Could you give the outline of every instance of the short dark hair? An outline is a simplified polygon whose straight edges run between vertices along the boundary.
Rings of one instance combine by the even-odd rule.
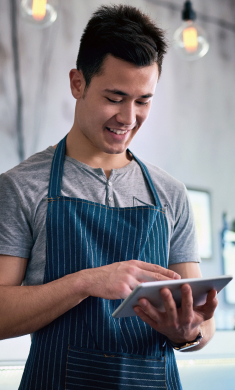
[[[163,58],[166,53],[167,45],[164,35],[164,31],[156,26],[154,22],[145,14],[135,7],[122,5],[113,5],[109,6],[102,6],[93,14],[86,27],[81,38],[80,47],[76,63],[77,69],[82,71],[86,82],[86,87],[88,87],[93,76],[101,73],[103,61],[109,54],[115,57],[126,61],[141,67],[151,65],[155,62],[158,64],[159,76],[161,74]]]

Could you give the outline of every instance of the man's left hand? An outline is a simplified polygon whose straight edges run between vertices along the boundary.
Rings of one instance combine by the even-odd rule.
[[[182,299],[181,306],[178,310],[176,304],[169,289],[165,288],[161,289],[161,296],[164,302],[165,312],[160,312],[147,300],[143,298],[139,300],[139,305],[134,308],[137,315],[154,329],[164,335],[170,340],[175,343],[181,343],[194,340],[197,336],[200,330],[202,323],[212,318],[218,303],[215,290],[212,290],[208,293],[206,303],[201,306],[193,307],[193,299],[191,287],[187,284],[184,284],[181,288]]]

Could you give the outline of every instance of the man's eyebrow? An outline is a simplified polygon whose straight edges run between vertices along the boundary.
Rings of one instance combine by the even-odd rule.
[[[114,89],[105,89],[104,92],[107,92],[121,96],[128,96],[128,94],[120,90]],[[153,97],[153,94],[151,93],[144,95],[138,97],[141,98],[146,98]]]

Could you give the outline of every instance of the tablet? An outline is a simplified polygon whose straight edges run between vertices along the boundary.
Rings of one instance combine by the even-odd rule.
[[[212,278],[200,278],[182,279],[163,281],[140,283],[132,292],[111,315],[115,318],[137,316],[133,309],[134,306],[138,305],[138,300],[141,298],[147,298],[151,304],[156,307],[158,311],[164,312],[165,310],[162,299],[160,295],[160,290],[165,287],[170,289],[175,300],[177,307],[181,307],[181,286],[186,283],[190,285],[193,293],[194,306],[203,305],[206,301],[207,294],[211,289],[215,289],[219,293],[233,278],[233,276],[226,275]]]

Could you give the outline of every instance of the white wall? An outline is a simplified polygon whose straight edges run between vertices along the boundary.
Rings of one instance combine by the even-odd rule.
[[[132,143],[131,148],[137,155],[161,167],[190,187],[204,188],[212,192],[213,254],[212,260],[205,260],[201,266],[204,276],[217,275],[222,272],[219,235],[222,222],[222,212],[227,211],[230,219],[235,219],[235,182],[234,178],[235,156],[235,112],[234,108],[235,62],[235,32],[229,31],[215,25],[198,21],[207,32],[211,47],[207,56],[196,62],[189,63],[179,58],[172,47],[166,57],[163,68],[163,73],[158,85],[150,117]],[[56,144],[69,130],[73,122],[74,100],[71,96],[69,88],[68,72],[75,64],[81,33],[90,15],[100,4],[123,3],[134,5],[143,9],[166,30],[169,41],[172,42],[173,31],[181,24],[180,13],[153,4],[153,1],[135,0],[125,1],[71,0],[61,2],[59,17],[52,27],[42,30],[35,29],[25,23],[19,15],[18,20],[20,55],[20,65],[24,104],[23,122],[26,157],[51,145]],[[16,151],[15,120],[16,104],[10,29],[10,3],[1,1],[0,8],[0,173],[19,163]],[[235,0],[197,0],[193,2],[196,11],[234,23],[235,15]],[[184,0],[175,0],[174,3],[182,5]]]

